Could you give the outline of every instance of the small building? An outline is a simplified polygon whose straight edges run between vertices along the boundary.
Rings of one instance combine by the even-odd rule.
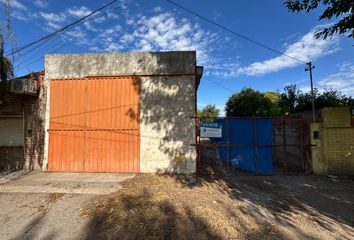
[[[24,168],[29,169],[37,169],[42,166],[43,158],[44,128],[43,128],[45,108],[43,81],[44,72],[34,73],[11,80],[7,84],[7,90],[0,95],[0,170],[19,170]]]
[[[8,169],[41,169],[45,171],[76,172],[139,172],[154,173],[175,172],[192,173],[196,171],[196,126],[195,122],[196,108],[196,93],[202,73],[202,67],[196,67],[196,51],[185,52],[146,52],[79,54],[51,54],[45,56],[45,71],[37,80],[39,88],[33,95],[12,92],[2,105],[0,113],[0,144],[5,145],[0,147],[1,163]]]

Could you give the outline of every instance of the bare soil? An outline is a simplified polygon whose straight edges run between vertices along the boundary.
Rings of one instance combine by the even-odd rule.
[[[82,216],[88,220],[86,239],[354,239],[354,181],[349,178],[334,178],[314,176],[233,176],[217,175],[209,176],[165,175],[147,175],[141,174],[123,184],[123,189],[117,193],[99,198],[87,207],[80,209]]]

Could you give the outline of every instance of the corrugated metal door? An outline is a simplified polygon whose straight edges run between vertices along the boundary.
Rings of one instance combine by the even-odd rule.
[[[48,171],[81,172],[139,172],[140,144],[139,103],[139,84],[136,78],[130,77],[91,77],[80,79],[57,79],[51,80],[50,89],[50,118]]]

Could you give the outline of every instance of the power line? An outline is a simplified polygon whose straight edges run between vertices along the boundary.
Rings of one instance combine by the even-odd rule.
[[[197,17],[206,21],[220,28],[237,36],[255,44],[259,46],[267,49],[280,55],[282,55],[289,58],[302,63],[306,64],[308,63],[300,59],[293,57],[275,49],[268,46],[264,44],[250,38],[246,36],[236,32],[220,24],[201,15],[171,0],[166,0],[166,1],[175,6],[193,15],[197,16]]]
[[[52,37],[46,39],[43,43],[39,44],[36,46],[30,49],[26,52],[23,54],[21,54],[21,57],[23,57],[29,54],[40,47],[45,45],[50,41],[56,37],[58,35],[55,35],[51,36]],[[92,21],[104,15],[104,13],[102,14],[98,14],[91,18],[87,19],[84,20]],[[74,27],[72,26],[68,28],[65,30],[67,31]],[[83,21],[78,24],[81,24],[85,22],[86,21]]]
[[[226,87],[221,84],[217,82],[207,78],[206,80],[210,81],[210,82],[219,87],[224,89],[224,90],[228,91],[232,93],[235,93],[235,91]]]
[[[33,60],[34,59],[30,59],[33,61],[26,61],[26,64],[24,62],[15,67],[18,70],[16,71],[24,69],[25,66],[23,65],[28,65],[29,66],[37,62],[41,61],[42,57],[43,56],[39,56],[39,59],[38,57]],[[53,48],[52,47],[53,43],[49,46],[47,46],[40,50],[39,52],[48,48],[49,48],[52,50],[57,49],[66,42],[61,42],[61,43]],[[130,1],[129,1],[124,2],[124,3],[113,8],[112,10],[115,10],[120,8],[132,2]],[[95,18],[91,18],[87,21],[92,21],[99,17],[106,15],[104,14],[106,13],[99,15],[98,14]],[[79,33],[83,33],[86,31],[82,31],[80,28],[80,30],[76,30],[74,33],[76,34]],[[96,39],[97,38],[99,33],[97,33],[93,39],[92,40],[92,41]],[[73,39],[78,39],[78,37],[74,36],[70,37]],[[103,23],[98,23],[102,26],[100,27],[108,25],[106,24],[108,23],[101,25]],[[69,46],[67,45],[63,47],[66,48]],[[47,41],[43,44],[46,44],[48,40],[45,40]],[[50,39],[51,41],[54,37]],[[41,46],[40,44],[39,46]],[[28,62],[30,63],[27,63]],[[23,69],[22,67],[23,66]]]
[[[99,12],[104,9],[116,2],[119,0],[114,0],[95,10],[89,14],[73,22],[68,25],[53,32],[45,36],[34,41],[12,51],[11,52],[6,54],[7,55],[16,53],[21,51],[36,44],[45,40],[52,37],[61,32],[63,32],[69,29],[73,26],[79,23],[93,15],[98,12]]]

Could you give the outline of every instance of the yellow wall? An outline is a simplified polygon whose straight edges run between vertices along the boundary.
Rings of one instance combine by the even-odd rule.
[[[311,124],[311,144],[315,145],[317,146],[312,146],[312,165],[314,173],[319,174],[354,174],[354,129],[351,125],[351,116],[348,108],[326,108],[321,110],[321,122]],[[320,139],[314,139],[314,131],[320,131]]]

